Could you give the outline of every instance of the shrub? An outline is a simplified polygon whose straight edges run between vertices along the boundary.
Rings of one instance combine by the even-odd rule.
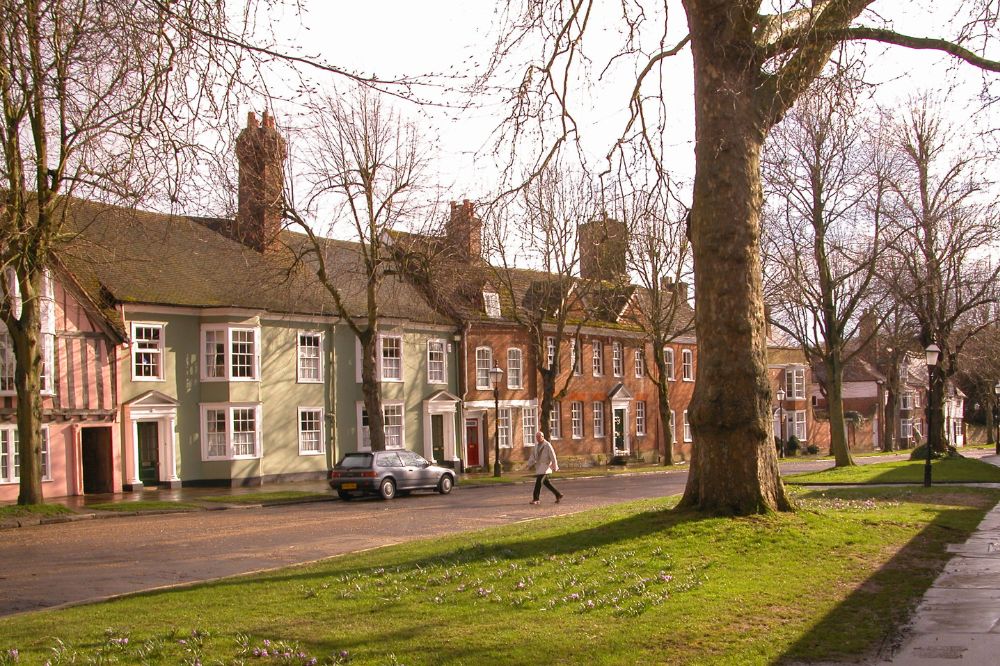
[[[807,453],[811,455],[815,455],[819,453],[819,447],[814,444],[809,444],[806,448]]]
[[[800,442],[795,435],[791,435],[788,439],[786,445],[786,453],[789,455],[794,456],[802,447]]]

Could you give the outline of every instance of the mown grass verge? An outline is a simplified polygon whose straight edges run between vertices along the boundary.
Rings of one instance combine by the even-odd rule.
[[[229,495],[209,496],[197,498],[201,501],[231,504],[259,504],[280,503],[293,501],[314,500],[327,500],[332,499],[332,495],[328,493],[321,493],[302,491],[271,491],[269,492],[245,493]]]
[[[925,460],[909,460],[830,469],[819,472],[788,475],[783,478],[786,484],[808,484],[813,485],[848,484],[923,483]],[[964,458],[945,458],[932,461],[932,482],[937,483],[1000,483],[1000,470],[997,466],[974,459]]]
[[[0,519],[7,518],[19,518],[32,516],[37,517],[44,517],[61,515],[74,513],[72,510],[61,504],[52,504],[30,505],[25,506],[24,505],[6,505],[0,506]]]
[[[975,488],[898,488],[799,491],[796,513],[741,518],[711,517],[672,509],[677,498],[631,503],[568,516],[390,547],[263,575],[230,579],[187,589],[141,594],[111,602],[0,619],[0,652],[17,649],[22,663],[267,664],[578,664],[768,664],[786,661],[848,658],[870,652],[898,628],[947,560],[945,544],[964,540],[1000,496],[1000,492]]]

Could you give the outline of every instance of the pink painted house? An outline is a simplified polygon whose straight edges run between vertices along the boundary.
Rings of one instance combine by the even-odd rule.
[[[46,280],[42,304],[44,368],[43,387],[43,496],[47,498],[122,490],[117,366],[119,349],[126,339],[120,318],[113,309],[106,309],[95,303],[67,273],[57,267]],[[14,383],[14,359],[9,337],[0,323],[0,501],[16,501],[19,490],[19,458],[17,452],[16,401]]]

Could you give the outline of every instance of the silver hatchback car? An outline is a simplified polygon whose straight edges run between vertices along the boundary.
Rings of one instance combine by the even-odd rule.
[[[351,500],[355,495],[376,494],[385,500],[393,499],[398,492],[422,489],[435,490],[443,495],[450,493],[455,483],[454,471],[431,463],[415,452],[403,450],[390,451],[349,453],[328,473],[329,484],[342,500]]]

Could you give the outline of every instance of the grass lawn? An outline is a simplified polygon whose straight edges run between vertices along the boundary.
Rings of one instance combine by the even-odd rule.
[[[782,477],[787,484],[867,484],[890,483],[923,483],[925,460],[917,461],[901,461],[825,470],[820,472],[790,475]],[[932,461],[932,482],[937,483],[978,482],[1000,483],[1000,467],[977,460],[965,458],[946,458]]]
[[[107,502],[103,503],[87,504],[84,508],[103,511],[135,512],[152,511],[177,510],[197,510],[202,508],[196,504],[179,502],[148,500],[139,500],[135,501]]]
[[[200,501],[234,504],[259,504],[278,503],[290,501],[299,501],[312,499],[321,500],[328,500],[332,498],[332,494],[301,491],[273,491],[269,492],[254,492],[238,494],[200,497]]]
[[[70,514],[75,512],[60,504],[50,504],[32,505],[24,506],[16,505],[6,505],[0,506],[0,519],[5,518],[16,518],[32,516],[43,517]]]
[[[796,490],[799,512],[746,518],[710,517],[671,509],[677,498],[635,502],[562,517],[384,548],[267,574],[236,578],[181,590],[150,592],[106,603],[0,618],[0,654],[17,649],[22,663],[267,664],[574,664],[767,664],[784,661],[845,658],[869,652],[895,631],[946,562],[945,544],[963,541],[1000,497],[1000,491],[976,488],[892,488]]]

